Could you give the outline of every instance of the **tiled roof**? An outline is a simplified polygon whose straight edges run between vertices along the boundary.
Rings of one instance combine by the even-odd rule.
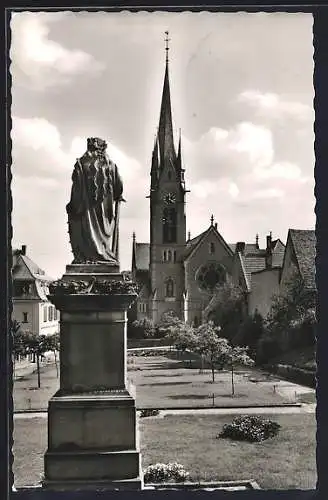
[[[314,289],[316,287],[315,280],[315,266],[316,244],[316,238],[314,230],[303,230],[289,229],[290,238],[291,238],[295,253],[301,275],[304,280],[305,284],[308,288]]]
[[[150,259],[149,250],[150,246],[149,243],[136,243],[136,266],[137,270],[149,270],[149,263]]]
[[[50,281],[48,282],[54,281],[52,277],[47,276],[43,270],[35,263],[28,257],[25,255],[21,254],[19,255],[15,255],[15,260],[13,260],[13,268],[12,272],[13,274],[13,278],[19,280],[33,280]]]
[[[258,248],[256,244],[256,243],[245,243],[245,254],[250,253],[254,253],[260,250]],[[237,243],[230,243],[228,244],[232,251],[235,252],[236,247]]]

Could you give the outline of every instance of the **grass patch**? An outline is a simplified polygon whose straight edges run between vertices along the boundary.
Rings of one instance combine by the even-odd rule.
[[[140,419],[139,424],[143,467],[160,462],[165,463],[176,461],[184,465],[185,469],[190,472],[190,479],[194,481],[253,479],[264,489],[314,489],[316,480],[315,445],[315,416],[308,414],[287,414],[283,415],[270,415],[270,419],[282,425],[278,436],[261,443],[236,442],[226,439],[216,439],[217,434],[222,430],[224,424],[230,423],[234,417],[217,415],[187,416],[166,416],[160,419]],[[16,418],[14,422],[14,462],[13,467],[16,487],[37,484],[43,471],[43,458],[47,445],[47,418]]]
[[[190,472],[190,480],[215,481],[223,480],[254,479],[265,489],[290,489],[294,488],[307,489],[315,489],[316,475],[315,448],[315,415],[303,414],[293,414],[291,415],[270,415],[270,419],[281,425],[281,430],[277,436],[261,443],[235,442],[223,439],[215,439],[216,435],[221,431],[224,424],[232,422],[233,416],[215,416],[211,415],[197,416],[166,416],[160,420],[144,421],[140,422],[143,467],[160,462],[165,463],[175,461],[183,464],[186,470]]]

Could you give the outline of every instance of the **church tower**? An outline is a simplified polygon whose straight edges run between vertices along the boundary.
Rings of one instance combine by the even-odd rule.
[[[165,312],[172,311],[183,320],[184,298],[184,277],[183,256],[186,240],[185,195],[186,193],[181,155],[181,132],[179,138],[178,151],[175,147],[173,130],[169,79],[168,38],[168,32],[166,32],[166,63],[159,123],[152,154],[150,196],[150,286],[151,290],[150,305],[150,316],[156,324]]]

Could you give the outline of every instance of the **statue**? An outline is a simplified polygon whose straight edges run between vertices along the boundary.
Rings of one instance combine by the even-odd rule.
[[[73,264],[90,262],[95,263],[103,262],[118,263],[118,241],[119,211],[120,201],[126,201],[122,198],[123,184],[116,165],[111,161],[106,153],[107,144],[104,140],[97,138],[87,138],[87,152],[76,162],[72,176],[72,183],[71,198],[66,207],[68,218],[70,241],[74,257]]]

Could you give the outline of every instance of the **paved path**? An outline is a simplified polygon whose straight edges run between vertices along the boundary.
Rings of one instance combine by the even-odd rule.
[[[304,404],[300,406],[272,407],[260,408],[262,407],[244,408],[228,408],[192,409],[194,408],[186,409],[174,409],[160,410],[160,414],[156,417],[146,417],[149,418],[162,418],[167,415],[210,415],[215,414],[219,415],[252,414],[294,414],[315,413],[316,404]],[[30,412],[14,413],[14,419],[40,418],[47,418],[47,412],[41,411],[43,412]]]

